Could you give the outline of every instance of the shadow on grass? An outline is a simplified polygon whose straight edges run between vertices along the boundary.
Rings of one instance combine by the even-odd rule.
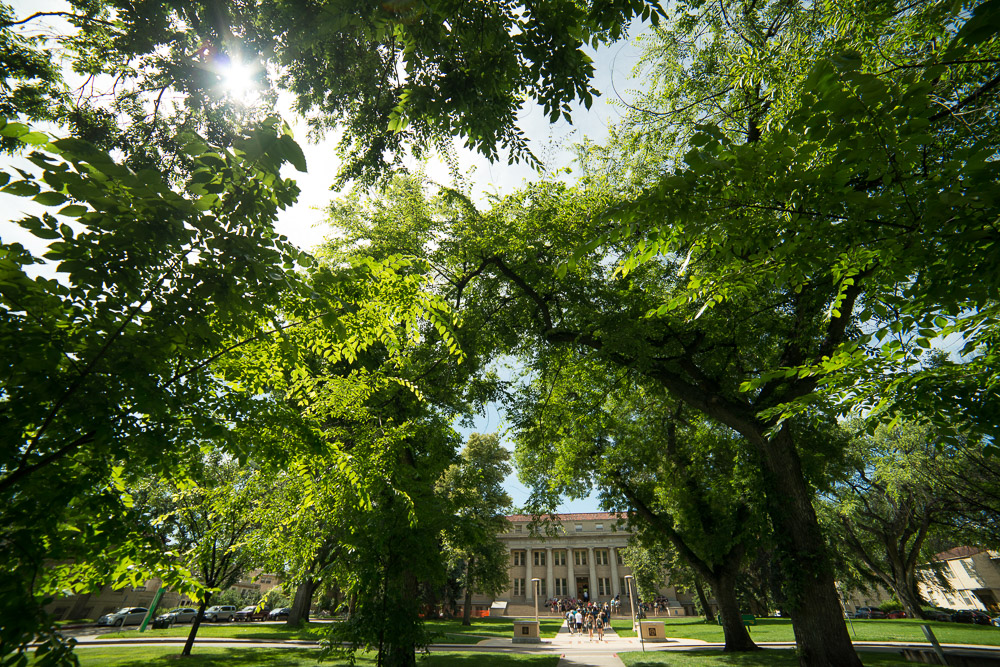
[[[717,651],[666,652],[646,654],[632,652],[619,655],[628,667],[662,667],[666,665],[670,667],[799,667],[797,654],[794,650],[780,649],[765,649],[760,651],[748,652],[724,653]],[[910,666],[914,663],[906,663],[899,654],[862,652],[858,654],[865,666],[880,667]]]
[[[96,649],[85,649],[77,652],[81,665],[106,665],[116,667],[140,667],[174,665],[181,665],[193,667],[213,667],[219,665],[283,665],[318,665],[318,654],[317,650],[295,649],[225,648],[207,650],[196,647],[191,656],[183,658],[180,654],[181,648],[177,646],[176,650],[168,650],[160,648],[152,650],[134,649],[119,649],[115,652]],[[364,660],[358,664],[367,664]]]

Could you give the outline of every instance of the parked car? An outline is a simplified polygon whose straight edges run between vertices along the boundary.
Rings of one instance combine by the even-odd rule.
[[[234,605],[222,605],[218,606],[213,606],[209,608],[204,612],[203,619],[207,621],[215,622],[222,621],[230,621],[234,620],[236,609]]]
[[[122,608],[112,613],[101,616],[97,622],[97,626],[120,626],[134,624],[140,624],[143,620],[148,612],[148,608],[136,607]]]
[[[992,625],[992,620],[988,614],[982,611],[976,610],[960,610],[951,615],[951,622],[964,623],[983,625]]]
[[[926,620],[939,621],[951,621],[952,612],[944,611],[937,609],[932,609],[930,610],[924,610],[924,616]]]
[[[193,622],[197,615],[197,610],[189,607],[180,607],[168,611],[158,616],[156,621],[165,623],[167,627],[176,623],[184,623]]]
[[[855,612],[848,610],[844,610],[844,615],[846,619],[852,619],[856,618],[855,613]]]
[[[896,619],[907,618],[906,612],[902,610],[894,610],[886,613],[886,617],[890,619]]]
[[[887,618],[887,614],[879,609],[871,609],[869,613],[869,619],[883,619]]]
[[[278,620],[287,619],[291,610],[287,607],[282,608],[277,608],[270,612],[268,616],[269,620]]]
[[[258,610],[257,606],[254,605],[248,606],[236,612],[234,620],[247,622],[252,621],[259,621],[266,620],[270,611],[271,611],[269,607],[264,607]]]
[[[868,607],[860,607],[855,610],[854,618],[859,619],[870,619],[871,609]]]
[[[994,626],[1000,627],[1000,616],[998,616],[991,619]]]

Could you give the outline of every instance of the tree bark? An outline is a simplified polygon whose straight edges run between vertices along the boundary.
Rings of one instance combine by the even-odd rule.
[[[735,571],[720,571],[710,581],[718,606],[725,637],[724,652],[748,651],[761,650],[758,646],[754,643],[742,621],[741,609],[735,592],[736,576]]]
[[[190,656],[196,636],[200,626],[204,612],[208,608],[211,597],[209,593],[202,601],[198,609],[198,612],[192,623],[190,631],[181,654],[183,656]]]
[[[783,427],[770,439],[756,433],[755,443],[761,451],[764,464],[765,497],[785,575],[787,599],[785,604],[791,611],[793,628],[799,652],[799,663],[804,667],[863,667],[851,642],[843,617],[840,599],[835,586],[832,566],[812,503],[814,493],[806,482],[792,435],[787,427]]]
[[[385,660],[380,662],[387,667],[416,667],[416,645],[413,639],[417,631],[416,627],[420,622],[416,614],[402,613],[399,617],[399,623],[405,627],[396,627],[395,632],[385,641]],[[401,574],[401,583],[410,600],[416,600],[419,593],[417,577],[408,569]]]
[[[712,610],[706,595],[700,578],[696,575],[694,578],[694,587],[703,611],[706,621],[710,623],[715,621],[715,615]]]
[[[297,587],[292,606],[286,621],[286,626],[296,626],[302,621],[308,622],[313,595],[318,582],[315,582],[312,577],[306,577]]]
[[[473,579],[473,571],[475,559],[472,555],[467,562],[466,580],[464,604],[462,626],[471,626],[471,612],[473,589],[474,584]]]

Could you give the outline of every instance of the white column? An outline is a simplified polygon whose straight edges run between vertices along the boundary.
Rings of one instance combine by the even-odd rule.
[[[510,600],[513,595],[513,583],[512,579],[516,576],[513,563],[513,548],[508,547],[508,559],[509,567],[508,565],[509,577],[510,585],[508,589],[507,599]]]
[[[552,547],[545,548],[546,560],[546,594],[545,598],[549,599],[554,597],[553,561]]]
[[[567,579],[569,596],[573,598],[577,598],[578,594],[576,586],[576,582],[574,568],[574,548],[568,547],[566,551],[567,557],[567,564],[568,572]]]
[[[531,602],[534,598],[534,592],[531,580],[533,576],[532,571],[532,550],[528,547],[525,551],[526,557],[526,575],[524,580],[526,589],[525,593],[527,601]]]
[[[612,574],[612,595],[620,595],[619,575],[617,565],[617,555],[618,547],[609,547],[608,551],[609,555]]]
[[[596,565],[594,557],[594,547],[588,547],[588,558],[590,582],[589,585],[589,592],[590,600],[593,601],[597,598],[597,588]]]

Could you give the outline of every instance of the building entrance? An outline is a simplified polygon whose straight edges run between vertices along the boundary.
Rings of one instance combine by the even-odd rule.
[[[591,598],[589,588],[589,579],[585,577],[576,577],[577,600],[589,601]]]

